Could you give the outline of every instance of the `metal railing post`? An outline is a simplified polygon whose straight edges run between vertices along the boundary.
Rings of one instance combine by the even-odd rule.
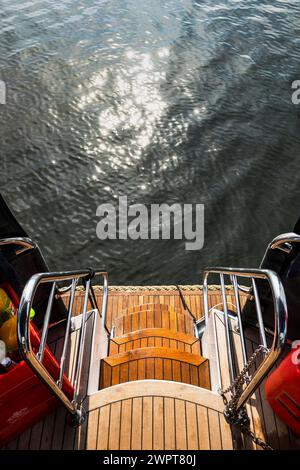
[[[80,424],[83,422],[85,414],[78,400],[80,385],[80,379],[82,367],[86,330],[87,312],[89,293],[91,282],[91,270],[83,270],[70,272],[46,273],[36,274],[29,279],[23,291],[18,312],[18,341],[20,354],[28,365],[34,372],[45,384],[73,417],[73,422]],[[53,378],[42,363],[44,353],[46,345],[50,317],[54,298],[58,282],[71,281],[71,290],[68,309],[68,314],[63,349],[59,369],[59,377],[57,381]],[[75,378],[73,382],[74,394],[72,400],[68,398],[64,392],[63,386],[65,365],[70,331],[71,320],[76,288],[79,279],[86,279],[84,303],[82,313],[82,319],[80,335],[80,341],[75,370]],[[48,301],[41,337],[38,354],[34,353],[31,343],[30,334],[30,312],[38,286],[45,283],[52,283],[52,286]],[[102,275],[104,280],[103,291],[102,314],[102,319],[105,324],[106,318],[108,287],[108,277],[106,272],[103,271],[94,273],[97,275]]]
[[[228,352],[228,363],[231,375],[231,369],[234,362],[230,340],[229,321],[224,279],[224,275],[229,275],[233,285],[236,303],[237,315],[238,323],[240,327],[241,342],[244,364],[247,358],[242,321],[242,313],[240,305],[239,294],[240,287],[237,281],[237,277],[247,278],[251,280],[252,284],[262,346],[266,349],[266,353],[261,363],[253,375],[248,381],[240,397],[237,405],[237,409],[241,408],[247,401],[255,391],[272,368],[283,350],[285,344],[287,327],[287,307],[285,293],[280,278],[274,271],[262,269],[222,268],[206,268],[204,272],[203,294],[204,298],[205,322],[207,326],[209,312],[208,307],[208,276],[211,274],[217,274],[220,276],[224,315],[227,352]],[[257,279],[263,279],[269,282],[274,304],[274,335],[272,345],[268,350],[259,296],[255,280]]]
[[[54,282],[51,289],[50,295],[48,301],[46,312],[44,320],[42,333],[40,343],[39,349],[37,354],[37,358],[42,362],[43,361],[44,351],[46,343],[48,333],[49,323],[51,313],[55,294],[56,286],[56,282]]]
[[[255,302],[257,315],[259,327],[261,342],[262,340],[262,344],[266,349],[267,347],[267,343],[264,326],[260,301],[257,288],[256,283],[254,278],[251,279],[252,283],[253,290]]]
[[[108,289],[108,277],[107,273],[100,273],[103,277],[103,285],[102,308],[101,312],[102,322],[103,327],[106,329],[106,319],[107,309]]]
[[[79,351],[78,352],[75,370],[74,391],[73,402],[76,402],[78,397],[79,391],[79,380],[81,373],[84,344],[86,329],[86,320],[87,308],[89,296],[89,290],[91,281],[89,278],[86,283],[86,289],[85,293],[83,309],[82,314],[82,321],[80,333]]]
[[[222,296],[223,307],[224,315],[225,329],[225,333],[227,349],[227,354],[229,367],[230,379],[233,381],[235,377],[234,371],[233,358],[231,339],[229,322],[227,304],[225,286],[223,273],[220,273],[221,290]]]
[[[58,385],[61,389],[62,385],[62,381],[64,372],[67,350],[69,339],[70,330],[73,307],[77,282],[78,282],[77,279],[73,279],[72,281],[68,309],[68,313],[66,329],[64,342],[63,347],[63,349],[60,361],[60,371],[59,378],[57,382]]]
[[[237,280],[237,278],[235,275],[231,276],[232,282],[232,284],[234,288],[234,292],[237,311],[239,329],[241,341],[243,359],[244,365],[246,364],[247,360],[247,354],[246,349],[245,338],[243,329],[242,320],[240,301],[239,290]]]

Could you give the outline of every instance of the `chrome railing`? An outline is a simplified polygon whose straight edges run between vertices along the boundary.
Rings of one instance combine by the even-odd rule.
[[[300,235],[297,234],[293,232],[288,232],[290,233],[285,233],[278,236],[274,238],[268,246],[266,250],[265,254],[261,263],[261,267],[263,265],[269,251],[272,250],[277,250],[275,249],[282,251],[286,253],[290,253],[293,247],[294,242],[295,243],[299,243],[300,241]]]
[[[280,235],[273,239],[271,243],[269,244],[269,248],[273,250],[278,249],[284,251],[288,253],[291,251],[293,242],[294,243],[299,243],[300,241],[300,235],[297,234],[293,232],[289,232],[291,233],[285,233]]]
[[[204,307],[205,317],[203,317],[207,326],[210,312],[208,294],[208,280],[210,275],[218,275],[220,279],[224,319],[225,335],[229,373],[232,383],[240,372],[237,369],[235,361],[234,349],[230,324],[228,303],[226,297],[225,275],[229,278],[232,287],[234,292],[236,315],[241,341],[242,354],[244,367],[249,359],[246,348],[246,342],[242,318],[242,312],[239,286],[238,281],[239,278],[250,280],[254,299],[260,339],[260,343],[265,349],[265,355],[258,367],[245,386],[237,404],[237,409],[240,409],[252,395],[266,376],[273,366],[281,353],[285,344],[287,327],[287,307],[285,293],[280,278],[274,271],[259,269],[208,268],[204,271],[203,290]],[[274,311],[274,328],[272,345],[268,347],[264,325],[260,300],[256,282],[259,279],[266,280],[269,284],[273,299]],[[203,333],[205,326],[200,330]]]
[[[91,287],[92,278],[99,276],[103,277],[103,293],[101,313],[103,327],[106,325],[107,297],[108,293],[108,276],[107,272],[101,271],[93,272],[89,269],[80,271],[48,273],[41,273],[33,275],[27,283],[24,289],[20,302],[18,313],[18,339],[20,352],[25,361],[34,372],[46,385],[73,417],[73,422],[77,425],[82,423],[85,418],[85,412],[79,400],[80,380],[82,368],[85,338],[86,334],[86,327],[88,303]],[[54,300],[58,284],[67,281],[72,283],[71,284],[63,346],[59,366],[59,376],[57,381],[53,378],[43,364],[44,351],[46,346],[50,319]],[[81,314],[82,315],[79,344],[76,356],[74,379],[72,383],[74,389],[74,393],[72,399],[68,398],[63,389],[63,380],[65,371],[66,361],[71,329],[71,322],[76,289],[79,281],[84,281],[85,287],[84,300]],[[34,300],[35,294],[39,286],[46,283],[52,284],[43,323],[39,348],[37,354],[33,350],[30,338],[30,313]]]
[[[16,249],[16,254],[18,255],[26,251],[34,249],[39,249],[37,244],[30,239],[31,238],[23,237],[15,237],[13,238],[6,238],[0,239],[0,246],[16,245],[21,247],[17,251]]]
[[[17,248],[14,254],[19,255],[31,250],[37,250],[42,261],[44,262],[45,266],[47,266],[46,262],[40,249],[38,245],[38,244],[28,237],[14,237],[10,238],[6,238],[0,239],[0,247],[3,246],[15,245],[20,247],[18,250]],[[70,290],[72,285],[68,285],[70,286],[59,288],[58,286],[57,288],[60,293],[64,293]]]

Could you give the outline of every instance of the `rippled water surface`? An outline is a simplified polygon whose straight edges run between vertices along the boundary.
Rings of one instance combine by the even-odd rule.
[[[0,78],[7,84],[7,104],[0,106],[1,169],[0,176],[1,189],[21,223],[40,244],[52,268],[72,268],[89,265],[108,267],[112,283],[151,283],[198,282],[204,265],[257,266],[267,242],[280,232],[289,230],[300,213],[300,109],[291,102],[291,83],[300,77],[300,6],[298,0],[198,0],[80,0],[2,0],[0,15]],[[115,202],[123,193],[128,196],[129,203],[205,203],[205,246],[200,252],[185,252],[184,241],[99,241],[96,236],[96,207],[103,202]]]

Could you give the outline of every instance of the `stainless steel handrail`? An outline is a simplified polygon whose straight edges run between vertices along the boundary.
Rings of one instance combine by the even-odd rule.
[[[81,405],[78,401],[80,372],[81,373],[86,325],[86,319],[89,291],[91,280],[91,270],[87,270],[50,273],[41,273],[33,275],[26,284],[20,302],[18,313],[18,340],[20,353],[25,361],[34,372],[46,385],[73,417],[73,422],[78,425],[82,423],[85,418],[85,413]],[[46,342],[52,304],[56,285],[64,281],[70,281],[72,282],[63,350],[60,365],[59,377],[57,381],[52,377],[42,363]],[[63,390],[63,377],[71,323],[71,318],[76,286],[80,280],[86,280],[85,297],[82,313],[82,319],[79,344],[79,350],[76,359],[74,389],[74,395],[72,401],[67,397]],[[31,343],[30,336],[30,312],[36,292],[39,286],[46,283],[52,283],[52,287],[44,320],[39,350],[37,354],[34,353]],[[102,306],[101,314],[103,325],[106,321],[108,284],[108,274],[104,271],[98,271],[92,274],[98,276],[102,276],[104,280]]]
[[[96,275],[101,275],[103,278],[103,282],[102,301],[102,308],[101,315],[103,328],[104,328],[109,332],[107,328],[106,319],[107,310],[108,294],[108,276],[107,272],[104,272],[100,273],[96,273]]]
[[[6,238],[0,239],[0,246],[16,245],[22,247],[14,252],[17,255],[23,254],[25,252],[32,250],[37,250],[38,253],[46,268],[47,268],[47,264],[41,251],[37,243],[32,240],[31,238],[27,237],[12,237],[10,238]]]
[[[293,243],[299,243],[300,241],[300,235],[297,234],[293,232],[287,232],[289,233],[284,233],[274,238],[268,246],[262,261],[261,265],[263,264],[269,250],[273,250],[277,249],[287,253],[290,253],[292,246]]]
[[[226,299],[226,294],[224,278],[224,273],[220,272],[221,289],[224,314],[225,324],[225,331],[227,348],[228,360],[230,365],[229,369],[230,377],[233,382],[234,378],[234,368],[233,359],[232,361],[233,355],[232,344],[230,336],[229,323],[228,311]]]
[[[269,246],[272,249],[281,249],[281,250],[289,252],[292,246],[290,245],[293,243],[299,243],[300,241],[300,235],[297,234],[293,232],[288,232],[290,233],[285,233],[278,236],[273,239]]]
[[[16,251],[17,256],[18,255],[24,252],[35,248],[39,249],[37,244],[27,237],[15,237],[11,238],[6,238],[0,239],[0,246],[14,245],[18,245],[22,247],[22,248]]]
[[[27,237],[16,237],[12,238],[6,238],[0,239],[0,246],[17,245],[23,247],[16,251],[16,255],[19,255],[25,252],[30,250],[37,249],[39,253],[40,257],[41,257],[45,264],[45,266],[47,265],[44,258],[42,253],[37,243]],[[59,288],[60,287],[57,287],[57,291],[62,294],[67,292],[71,290],[72,284],[68,286]]]
[[[280,278],[274,271],[259,269],[248,269],[215,267],[217,268],[208,268],[204,270],[203,292],[205,319],[205,324],[208,325],[209,314],[208,291],[208,281],[209,275],[214,274],[219,275],[221,284],[226,332],[226,343],[228,358],[229,369],[231,378],[235,376],[235,369],[234,358],[232,354],[232,346],[229,328],[228,317],[226,321],[227,306],[226,302],[224,276],[226,275],[230,276],[233,286],[235,294],[235,298],[239,297],[238,290],[237,277],[253,279],[255,284],[255,279],[266,279],[269,283],[274,303],[274,335],[272,344],[255,373],[243,391],[240,397],[237,405],[237,409],[241,408],[251,396],[271,369],[280,355],[285,345],[287,326],[287,306],[285,294]],[[239,327],[240,330],[244,364],[246,363],[246,359],[245,341],[241,316],[241,312],[238,306],[237,310]],[[266,345],[265,333],[261,309],[258,307],[257,312],[260,334],[263,345]],[[255,301],[256,307],[260,306],[257,291],[255,288]]]

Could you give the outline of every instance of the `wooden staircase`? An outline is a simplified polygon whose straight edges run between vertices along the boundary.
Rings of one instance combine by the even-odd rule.
[[[194,321],[188,313],[183,313],[168,304],[143,304],[128,308],[114,323],[114,338],[110,339],[109,350],[109,356],[101,360],[100,390],[121,383],[147,379],[165,380],[185,383],[208,389],[210,389],[210,380],[208,359],[202,357],[200,343],[195,334]]]
[[[139,306],[131,308],[124,312],[115,322],[114,329],[115,336],[117,336],[147,328],[163,328],[192,335],[195,335],[193,320],[190,315],[181,313],[173,307],[163,304],[143,304]]]

